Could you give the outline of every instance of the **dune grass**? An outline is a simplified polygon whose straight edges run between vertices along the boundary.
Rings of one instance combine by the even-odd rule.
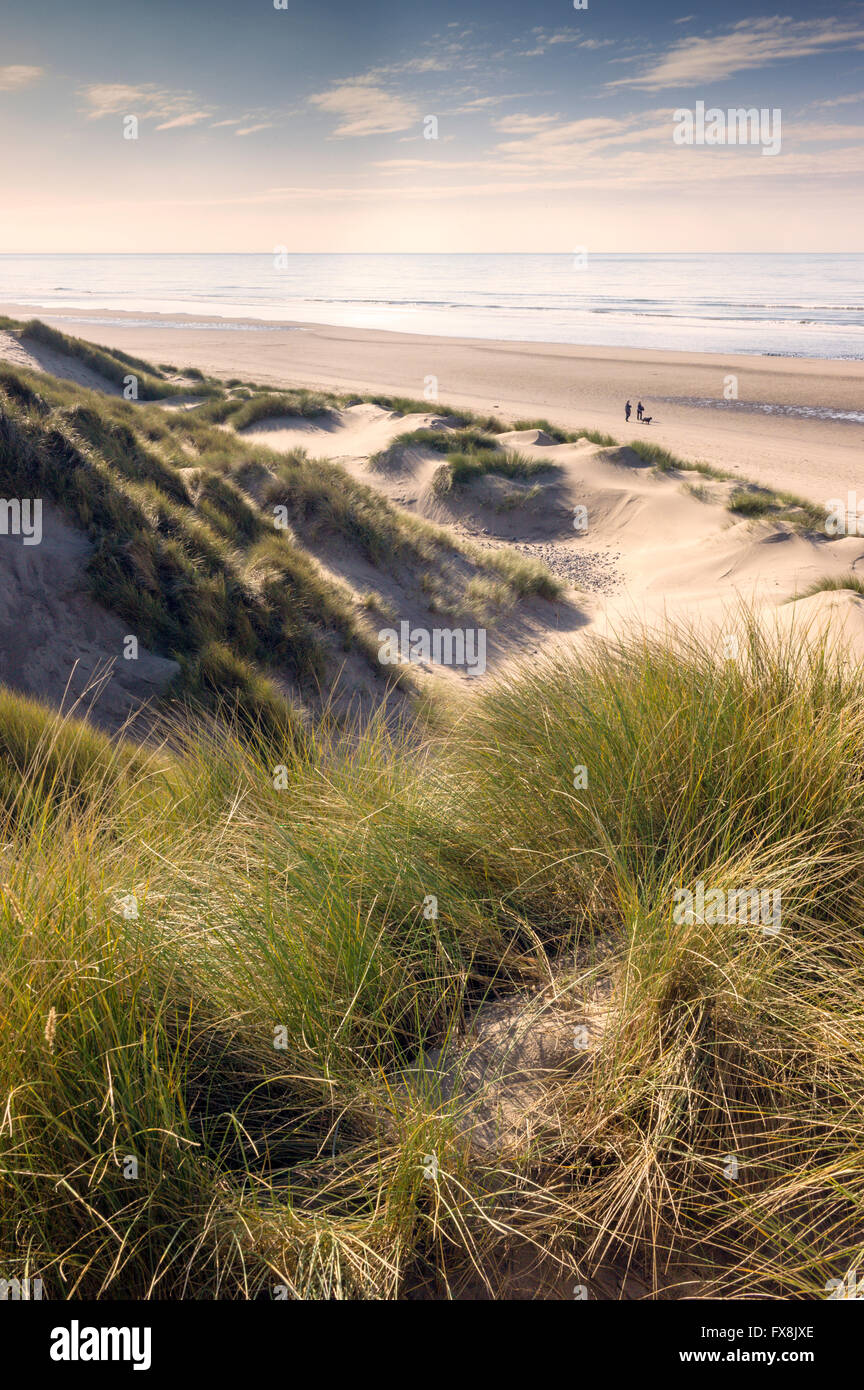
[[[298,389],[280,392],[266,391],[247,398],[224,398],[206,403],[197,409],[196,418],[215,423],[229,423],[236,431],[249,427],[264,420],[285,417],[308,419],[325,416],[339,406],[339,397],[324,393]]]
[[[857,574],[851,572],[845,575],[837,576],[824,576],[810,585],[794,599],[788,601],[793,602],[800,598],[809,597],[820,592],[843,591],[850,591],[864,596],[864,580]]]
[[[775,507],[775,497],[769,490],[757,489],[735,488],[730,496],[727,508],[741,516],[750,518],[761,517],[771,512]]]
[[[52,500],[94,543],[87,570],[94,597],[125,619],[144,646],[180,660],[184,674],[179,693],[205,701],[214,699],[218,683],[207,672],[226,670],[226,648],[231,652],[232,694],[242,685],[251,718],[269,717],[280,704],[284,721],[291,721],[292,707],[265,675],[269,667],[311,689],[325,676],[331,645],[356,647],[374,662],[372,646],[357,626],[350,600],[324,577],[311,558],[264,515],[234,482],[204,467],[190,468],[196,456],[160,450],[138,426],[149,418],[127,402],[114,401],[108,410],[94,392],[60,397],[87,403],[53,406],[23,381],[10,393],[8,372],[0,380],[0,474],[6,488]]]
[[[516,450],[509,450],[478,448],[470,452],[456,451],[448,452],[447,459],[435,472],[431,485],[433,493],[440,498],[464,488],[486,475],[493,474],[510,479],[527,480],[545,472],[555,471],[557,466],[553,461],[535,460]]]
[[[569,430],[551,423],[544,417],[517,420],[512,426],[512,431],[519,431],[531,429],[541,430],[548,435],[557,443],[570,443],[585,439],[602,447],[617,447],[618,442],[612,436],[600,431],[585,429]]]
[[[791,522],[796,528],[809,531],[824,531],[826,510],[797,495],[749,484],[734,488],[727,503],[728,509],[737,515],[747,518],[770,516]]]
[[[388,395],[377,393],[352,394],[343,398],[343,404],[348,405],[367,403],[374,404],[385,410],[404,415],[421,414],[432,414],[457,426],[469,427],[488,434],[500,433],[509,427],[498,417],[488,414],[479,413],[464,407],[455,407],[443,403],[398,395]]]
[[[201,729],[176,735],[170,750],[130,758],[103,738],[17,700],[18,756],[7,776],[45,785],[43,749],[85,741],[85,753],[23,821],[4,801],[5,889],[0,905],[0,1031],[6,1064],[0,1142],[0,1255],[4,1271],[42,1277],[49,1297],[250,1297],[286,1287],[293,1298],[445,1296],[479,1285],[506,1297],[502,1249],[533,1251],[564,1281],[588,1283],[606,1267],[638,1269],[658,1293],[695,1264],[703,1296],[815,1298],[858,1257],[864,1186],[861,881],[864,870],[864,694],[859,676],[837,669],[825,653],[771,647],[753,631],[741,659],[725,663],[699,644],[640,642],[540,665],[494,688],[425,749],[370,724],[347,744],[325,725],[289,746]],[[401,1080],[483,1002],[573,971],[574,958],[614,974],[613,1012],[591,1075],[575,1071],[556,1094],[555,1115],[514,1152],[473,1151],[456,1121],[458,1107]],[[773,937],[752,926],[674,922],[674,890],[700,880],[725,888],[754,885],[783,892],[782,929]],[[575,762],[587,767],[587,786],[574,791]],[[423,1175],[430,1152],[440,1165],[434,1184]]]
[[[370,468],[376,471],[385,471],[398,466],[405,451],[414,448],[427,448],[443,454],[453,452],[470,453],[494,450],[498,447],[494,435],[471,426],[444,430],[424,427],[400,433],[387,448],[371,455],[368,462]]]
[[[300,450],[271,459],[266,479],[252,472],[247,484],[255,488],[265,511],[283,508],[294,532],[309,542],[335,540],[359,553],[369,564],[381,569],[403,568],[414,574],[435,573],[436,609],[454,614],[474,611],[473,598],[480,590],[474,581],[495,576],[503,607],[521,598],[534,595],[550,599],[560,595],[561,586],[543,565],[522,553],[481,549],[442,528],[392,505],[373,489],[355,481],[333,462],[310,459]],[[468,573],[468,567],[481,571],[480,575]],[[491,591],[487,585],[484,591],[487,599]]]
[[[143,750],[0,690],[0,1260],[4,1277],[42,1278],[47,1298],[422,1298],[531,1296],[520,1270],[540,1270],[559,1292],[636,1271],[654,1296],[673,1296],[691,1278],[700,1297],[814,1299],[861,1262],[864,1209],[864,677],[825,644],[770,637],[746,621],[737,658],[690,632],[632,639],[522,664],[467,703],[395,728],[383,713],[349,729],[326,711],[314,723],[285,704],[274,673],[325,674],[332,644],[355,642],[352,607],[297,540],[331,539],[385,568],[399,562],[441,581],[444,532],[394,509],[332,465],[260,449],[199,414],[111,400],[23,372],[0,372],[0,473],[6,486],[51,499],[93,540],[93,591],[184,661],[184,690],[203,706],[165,729],[164,744]],[[564,997],[601,976],[611,984],[606,1028],[589,1064],[566,1069],[515,1143],[472,1148],[456,1097],[444,1101],[434,1086],[434,1049],[461,1036],[488,1002],[535,995],[553,979]],[[516,552],[464,548],[458,592],[493,606],[511,593],[543,593],[552,577]],[[677,895],[700,884],[713,893],[760,891],[783,899],[776,932],[739,916],[676,914]],[[275,529],[267,508],[286,507],[288,528]]]
[[[339,542],[379,569],[396,565],[420,578],[434,576],[433,610],[454,615],[486,612],[493,591],[506,609],[526,596],[556,597],[561,588],[539,563],[521,555],[502,558],[472,547],[440,528],[404,512],[330,462],[308,459],[304,453],[278,454],[238,436],[236,429],[277,413],[311,417],[333,407],[335,399],[302,390],[237,400],[223,396],[189,410],[166,410],[153,401],[130,402],[40,374],[7,367],[0,369],[0,476],[4,489],[53,501],[94,544],[87,572],[94,598],[124,619],[143,646],[179,661],[182,675],[172,694],[217,708],[221,688],[232,711],[254,723],[295,721],[294,697],[318,699],[350,651],[358,654],[374,677],[387,685],[361,594],[325,575],[311,551],[318,543]]]
[[[177,395],[180,389],[193,394],[211,394],[216,388],[207,384],[201,372],[196,373],[196,385],[179,387],[177,383],[165,380],[162,369],[119,350],[96,346],[52,328],[35,318],[22,325],[20,332],[23,341],[31,340],[78,360],[115,385],[124,387],[131,375],[135,378],[137,397],[143,400],[156,400]]]

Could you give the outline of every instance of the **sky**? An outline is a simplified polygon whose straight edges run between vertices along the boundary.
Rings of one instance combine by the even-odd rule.
[[[569,0],[391,0],[275,0],[125,0],[43,0],[26,6],[0,0],[0,252],[288,252],[679,251],[862,251],[864,243],[864,4],[731,3],[706,5],[698,0],[591,0],[580,10]],[[723,110],[741,107],[781,111],[781,149],[773,158],[756,145],[677,144],[674,111],[695,110],[698,102]]]

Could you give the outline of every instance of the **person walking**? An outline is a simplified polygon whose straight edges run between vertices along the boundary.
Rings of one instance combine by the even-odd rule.
[[[637,420],[641,421],[643,417],[643,405],[640,399],[637,406]]]
[[[629,422],[629,420],[631,413],[631,402],[627,399],[625,406],[625,422]]]

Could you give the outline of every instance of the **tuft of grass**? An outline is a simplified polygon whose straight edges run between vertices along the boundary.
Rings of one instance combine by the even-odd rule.
[[[430,402],[398,395],[392,396],[377,394],[354,394],[343,398],[343,405],[370,403],[397,414],[409,415],[430,413]],[[469,409],[452,407],[441,403],[435,403],[434,411],[436,415],[450,420],[458,426],[470,427],[489,434],[504,432],[509,427],[497,417],[475,412]]]
[[[143,773],[149,759],[130,743],[116,743],[84,721],[17,694],[0,685],[0,824],[34,826],[61,816],[82,816],[99,806],[114,805],[121,790]]]
[[[556,471],[557,466],[554,462],[533,459],[517,451],[479,448],[468,453],[459,451],[448,453],[447,461],[436,470],[431,483],[433,493],[440,498],[464,488],[484,475],[493,474],[512,479],[529,479],[541,473]]]
[[[511,548],[474,550],[469,551],[491,571],[503,578],[518,597],[540,597],[551,601],[560,596],[564,586],[538,559]]]
[[[534,429],[542,430],[558,443],[576,442],[581,439],[586,439],[602,447],[617,447],[617,441],[611,436],[600,431],[583,429],[573,430],[567,430],[551,423],[544,417],[518,420],[511,427],[515,431]]]
[[[768,490],[751,488],[735,488],[730,495],[728,503],[728,509],[744,517],[753,518],[759,517],[777,510],[777,503],[775,494]]]
[[[698,471],[708,474],[710,470],[697,464],[688,464],[655,443],[641,439],[629,441],[627,447],[644,461],[652,465],[660,472],[672,472],[695,468]]]
[[[521,431],[533,429],[541,430],[559,443],[572,442],[576,436],[564,428],[552,424],[544,417],[528,419],[520,419],[514,422],[512,427],[513,431]]]
[[[369,460],[369,467],[378,471],[385,471],[398,463],[403,452],[413,447],[429,448],[443,454],[454,452],[471,453],[494,451],[497,447],[494,435],[469,426],[464,428],[448,429],[419,428],[399,434],[387,448],[371,456]]]
[[[542,495],[543,490],[541,484],[535,484],[531,487],[522,489],[514,488],[495,503],[495,510],[500,513],[512,511],[529,504]]]
[[[795,598],[806,598],[823,591],[850,591],[864,596],[864,580],[857,574],[850,572],[849,574],[835,577],[823,577],[813,583]]]
[[[229,420],[234,429],[241,430],[268,418],[276,418],[283,416],[311,419],[325,416],[332,411],[332,398],[321,393],[302,391],[296,391],[287,396],[266,393],[241,403],[230,413]]]
[[[62,748],[51,715],[26,702],[0,703],[0,728],[19,727],[0,806],[0,1044],[5,1060],[0,1155],[0,1261],[6,1277],[40,1277],[51,1298],[271,1298],[278,1283],[294,1298],[524,1297],[513,1263],[543,1274],[555,1290],[637,1273],[653,1296],[674,1296],[682,1277],[695,1278],[701,1298],[822,1299],[827,1281],[856,1267],[864,1205],[864,1028],[860,1003],[864,989],[864,680],[821,648],[769,641],[750,624],[737,662],[686,633],[582,649],[501,679],[436,733],[391,729],[383,718],[345,736],[325,722],[285,742],[202,721],[130,767],[125,750],[67,725]],[[548,985],[573,998],[578,980],[603,977],[609,986],[605,1026],[593,1051],[561,1071],[523,1141],[473,1146],[459,1099],[436,1090],[434,1050],[461,1036],[484,1003],[535,997]],[[781,892],[780,931],[767,936],[755,922],[676,915],[676,893],[701,881],[707,889]],[[17,789],[43,776],[45,739],[58,759],[30,816],[9,814]],[[434,1195],[423,1171],[428,1154],[439,1161]]]

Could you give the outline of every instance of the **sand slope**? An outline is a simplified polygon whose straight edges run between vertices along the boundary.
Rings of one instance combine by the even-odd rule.
[[[23,341],[9,331],[0,331],[0,360],[12,366],[47,374],[72,382],[83,387],[112,395],[122,395],[120,387],[71,355],[59,352],[44,344],[28,339]]]
[[[85,567],[91,546],[84,536],[66,524],[59,512],[46,503],[43,507],[43,537],[40,545],[25,546],[20,537],[0,535],[0,683],[80,714],[87,713],[94,723],[113,732],[143,703],[158,696],[179,670],[177,663],[139,648],[137,660],[123,659],[126,624],[94,602],[88,593]]]

